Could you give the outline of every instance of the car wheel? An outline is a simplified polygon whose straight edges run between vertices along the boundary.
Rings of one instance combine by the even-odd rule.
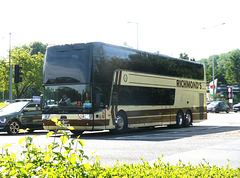
[[[219,113],[219,109],[217,109],[216,108],[215,113]]]
[[[15,118],[14,120],[10,121],[7,127],[7,130],[8,134],[12,135],[17,134],[18,134],[20,127],[20,125],[19,120],[18,122]]]
[[[230,109],[228,108],[226,111],[226,113],[229,113]]]

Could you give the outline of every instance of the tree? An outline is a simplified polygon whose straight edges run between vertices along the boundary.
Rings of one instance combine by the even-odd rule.
[[[13,48],[11,52],[11,64],[13,67],[13,80],[14,78],[14,65],[18,64],[24,68],[20,71],[24,73],[20,76],[23,78],[23,81],[19,83],[14,83],[14,79],[12,82],[13,82],[13,98],[31,97],[34,95],[40,95],[42,91],[42,73],[43,66],[44,56],[41,52],[36,50],[37,49],[35,45],[31,45],[31,47],[26,45],[19,47],[18,46]],[[7,91],[6,93],[8,92],[9,88],[9,64],[8,59],[4,59],[0,60],[0,66],[1,64],[0,73],[1,76],[0,81],[0,92]],[[36,54],[31,55],[31,51],[35,51]],[[36,43],[40,44],[40,41]],[[46,47],[48,45],[42,45]],[[30,44],[36,44],[34,43],[36,42],[32,43]],[[44,52],[45,54],[45,49]]]
[[[3,59],[1,60],[0,61],[0,67],[1,65],[0,72],[0,77],[1,75],[0,82],[0,92],[2,92],[8,90],[9,90],[9,63],[5,61],[7,60]]]
[[[39,52],[43,54],[45,54],[47,46],[47,44],[44,44],[40,42],[32,42],[32,44],[31,42],[29,46],[30,52],[30,54],[33,55],[35,54],[36,56],[38,53]]]
[[[195,58],[189,58],[188,54],[184,53],[180,53],[179,57],[180,59],[184,59],[192,61],[195,61]]]
[[[188,54],[184,53],[180,53],[179,57],[180,59],[184,59],[189,60]]]
[[[219,85],[220,84],[227,84],[226,77],[225,79],[226,73],[226,66],[225,68],[226,63],[228,60],[228,55],[224,54],[220,54],[222,55],[214,55],[214,76],[215,80],[217,77]],[[205,69],[206,73],[207,83],[210,83],[213,79],[212,74],[213,76],[213,56],[208,57],[210,58],[205,58],[200,60],[199,62],[203,63],[205,65]]]
[[[39,52],[38,54],[31,55],[29,51],[23,48],[16,48],[12,50],[11,54],[11,58],[14,65],[18,64],[23,67],[22,71],[23,73],[22,75],[23,81],[19,83],[14,83],[13,87],[14,86],[16,98],[20,98],[26,94],[29,89],[32,88],[38,88],[38,90],[41,90],[42,80],[42,71],[43,67],[44,55],[43,54]]]
[[[226,64],[226,78],[227,82],[233,85],[235,84],[239,84],[240,82],[240,51],[239,49],[235,49],[237,50],[234,50],[230,52],[229,53],[229,60]]]

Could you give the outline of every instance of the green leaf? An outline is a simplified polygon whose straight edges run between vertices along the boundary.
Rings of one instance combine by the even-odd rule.
[[[47,162],[51,160],[51,156],[48,155],[43,158],[46,162]]]
[[[60,137],[61,141],[63,145],[67,142],[68,138],[66,135],[64,135]]]
[[[27,171],[23,168],[20,168],[21,173],[24,175],[28,175]]]
[[[100,161],[100,157],[96,156],[95,156],[98,160],[99,161]]]
[[[27,163],[25,167],[27,168],[25,169],[28,169],[32,167],[33,165],[33,163]]]
[[[85,142],[82,140],[78,140],[79,144],[83,147],[85,146]]]
[[[59,121],[57,122],[56,123],[57,126],[61,126],[61,121]]]
[[[10,144],[6,144],[5,146],[4,144],[4,149],[6,149],[8,147],[13,146]]]
[[[74,130],[74,127],[66,127],[70,130]]]
[[[71,163],[74,164],[75,164],[77,159],[75,154],[72,154],[70,160]]]
[[[47,138],[49,138],[53,133],[54,135],[54,131],[51,131],[47,133]]]
[[[25,141],[27,140],[24,138],[20,138],[22,139],[18,139],[20,140],[18,141],[20,145]]]
[[[86,170],[87,168],[87,170],[92,166],[88,163],[85,163],[84,166]]]
[[[58,122],[58,119],[55,117],[52,119],[51,120],[56,123]]]

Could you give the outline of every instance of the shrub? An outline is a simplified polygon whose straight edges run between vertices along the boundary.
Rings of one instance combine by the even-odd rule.
[[[101,166],[99,156],[94,156],[98,160],[90,165],[90,158],[84,154],[83,148],[84,146],[84,142],[78,138],[69,140],[70,136],[64,131],[57,131],[61,134],[59,143],[55,141],[50,144],[46,145],[43,150],[41,147],[37,148],[33,143],[34,137],[24,136],[26,137],[19,140],[19,144],[23,146],[23,150],[18,153],[9,153],[8,147],[12,145],[8,144],[2,147],[2,152],[0,155],[0,177],[240,177],[240,168],[236,169],[230,168],[228,164],[226,167],[209,166],[209,163],[202,163],[196,166],[190,164],[186,165],[179,161],[178,165],[170,165],[170,163],[163,163],[160,157],[157,162],[150,166],[148,162],[142,159],[142,164],[123,164],[121,165],[117,162],[113,167]],[[54,119],[54,122],[61,127],[61,123]],[[48,138],[55,132],[49,132],[46,137]]]

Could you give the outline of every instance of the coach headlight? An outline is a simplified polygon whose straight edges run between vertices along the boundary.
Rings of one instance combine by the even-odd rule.
[[[3,117],[5,118],[0,118],[0,123],[5,123],[7,119],[8,118]]]
[[[80,114],[78,115],[80,119],[85,120],[90,120],[94,117],[93,116],[92,114]]]
[[[50,115],[48,114],[42,114],[42,120],[47,120],[48,119]]]

